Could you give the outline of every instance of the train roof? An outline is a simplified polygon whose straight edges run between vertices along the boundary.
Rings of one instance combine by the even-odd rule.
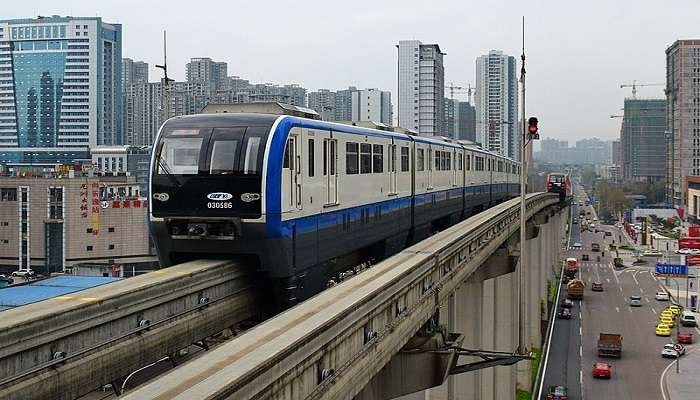
[[[410,135],[406,133],[375,129],[347,124],[312,119],[295,116],[263,113],[254,113],[236,112],[222,113],[205,113],[174,117],[165,122],[168,127],[175,127],[190,128],[195,124],[200,127],[220,127],[232,124],[250,126],[273,126],[275,122],[287,119],[294,123],[308,128],[321,129],[331,129],[343,132],[378,137],[387,137],[407,141],[412,141],[449,147],[466,149],[470,151],[492,156],[511,161],[516,161],[507,157],[493,153],[481,148],[435,137],[429,137]]]

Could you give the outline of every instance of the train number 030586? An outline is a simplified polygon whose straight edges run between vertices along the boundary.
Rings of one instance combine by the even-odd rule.
[[[232,202],[208,202],[207,204],[207,208],[213,209],[214,208],[220,209],[223,208],[232,208]]]

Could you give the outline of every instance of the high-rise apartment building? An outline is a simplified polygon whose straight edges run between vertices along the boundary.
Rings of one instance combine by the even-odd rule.
[[[665,99],[625,99],[620,142],[620,157],[622,174],[625,181],[644,182],[657,182],[665,179],[666,156],[666,142],[664,133],[666,129],[665,110]],[[613,148],[613,158],[616,156]]]
[[[336,99],[336,93],[327,89],[320,89],[317,91],[308,93],[308,107],[316,111],[324,121],[335,121]]]
[[[612,146],[611,150],[612,154],[612,164],[615,165],[621,165],[621,156],[622,158],[621,149],[621,144],[620,140],[613,140],[612,142]]]
[[[124,88],[123,102],[124,118],[123,126],[124,136],[124,144],[131,146],[149,146],[153,144],[156,133],[163,121],[162,100],[162,83],[144,83],[127,84]]]
[[[437,44],[423,44],[417,40],[401,40],[398,45],[398,126],[416,131],[422,136],[431,136],[442,135],[441,131],[444,127],[445,106],[444,101],[444,71],[443,56],[445,55]]]
[[[228,82],[227,71],[227,62],[215,62],[210,58],[192,58],[186,65],[186,72],[187,82],[194,83],[206,83],[210,84],[213,90],[225,89]]]
[[[351,120],[355,122],[362,121],[366,121],[379,122],[386,125],[392,125],[392,114],[391,93],[388,91],[384,91],[377,89],[366,89],[353,92],[351,96]]]
[[[127,85],[141,83],[149,83],[149,64],[142,61],[135,61],[129,58],[122,58],[122,88],[126,87]]]
[[[666,202],[676,207],[686,209],[688,202],[685,195],[687,191],[687,178],[691,176],[700,176],[700,40],[678,40],[666,49],[666,92],[667,154],[666,177]]]
[[[121,25],[105,23],[98,17],[68,17],[53,16],[28,19],[0,20],[0,163],[41,163],[52,164],[89,158],[89,147],[97,145],[122,144],[122,114]]]
[[[476,139],[484,148],[515,159],[520,159],[520,136],[518,132],[518,108],[517,81],[516,76],[517,70],[516,59],[512,56],[504,55],[502,51],[492,50],[488,54],[478,57],[476,61],[476,92],[475,96],[476,114]]]

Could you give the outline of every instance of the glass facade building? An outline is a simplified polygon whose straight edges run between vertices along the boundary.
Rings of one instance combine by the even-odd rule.
[[[0,164],[35,164],[70,163],[77,160],[90,159],[89,150],[92,145],[122,145],[122,118],[121,25],[103,23],[100,17],[66,17],[52,16],[33,19],[0,20]]]

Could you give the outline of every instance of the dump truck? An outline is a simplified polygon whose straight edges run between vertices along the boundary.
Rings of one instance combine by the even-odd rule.
[[[614,357],[621,358],[622,350],[622,337],[620,334],[608,333],[599,333],[599,338],[597,346],[598,352],[598,356],[603,357]]]
[[[583,281],[579,279],[571,279],[567,284],[567,297],[570,299],[582,299],[583,297],[584,289],[585,285]]]
[[[566,259],[566,261],[564,265],[564,275],[568,276],[570,278],[574,278],[578,270],[577,259],[572,257]]]

